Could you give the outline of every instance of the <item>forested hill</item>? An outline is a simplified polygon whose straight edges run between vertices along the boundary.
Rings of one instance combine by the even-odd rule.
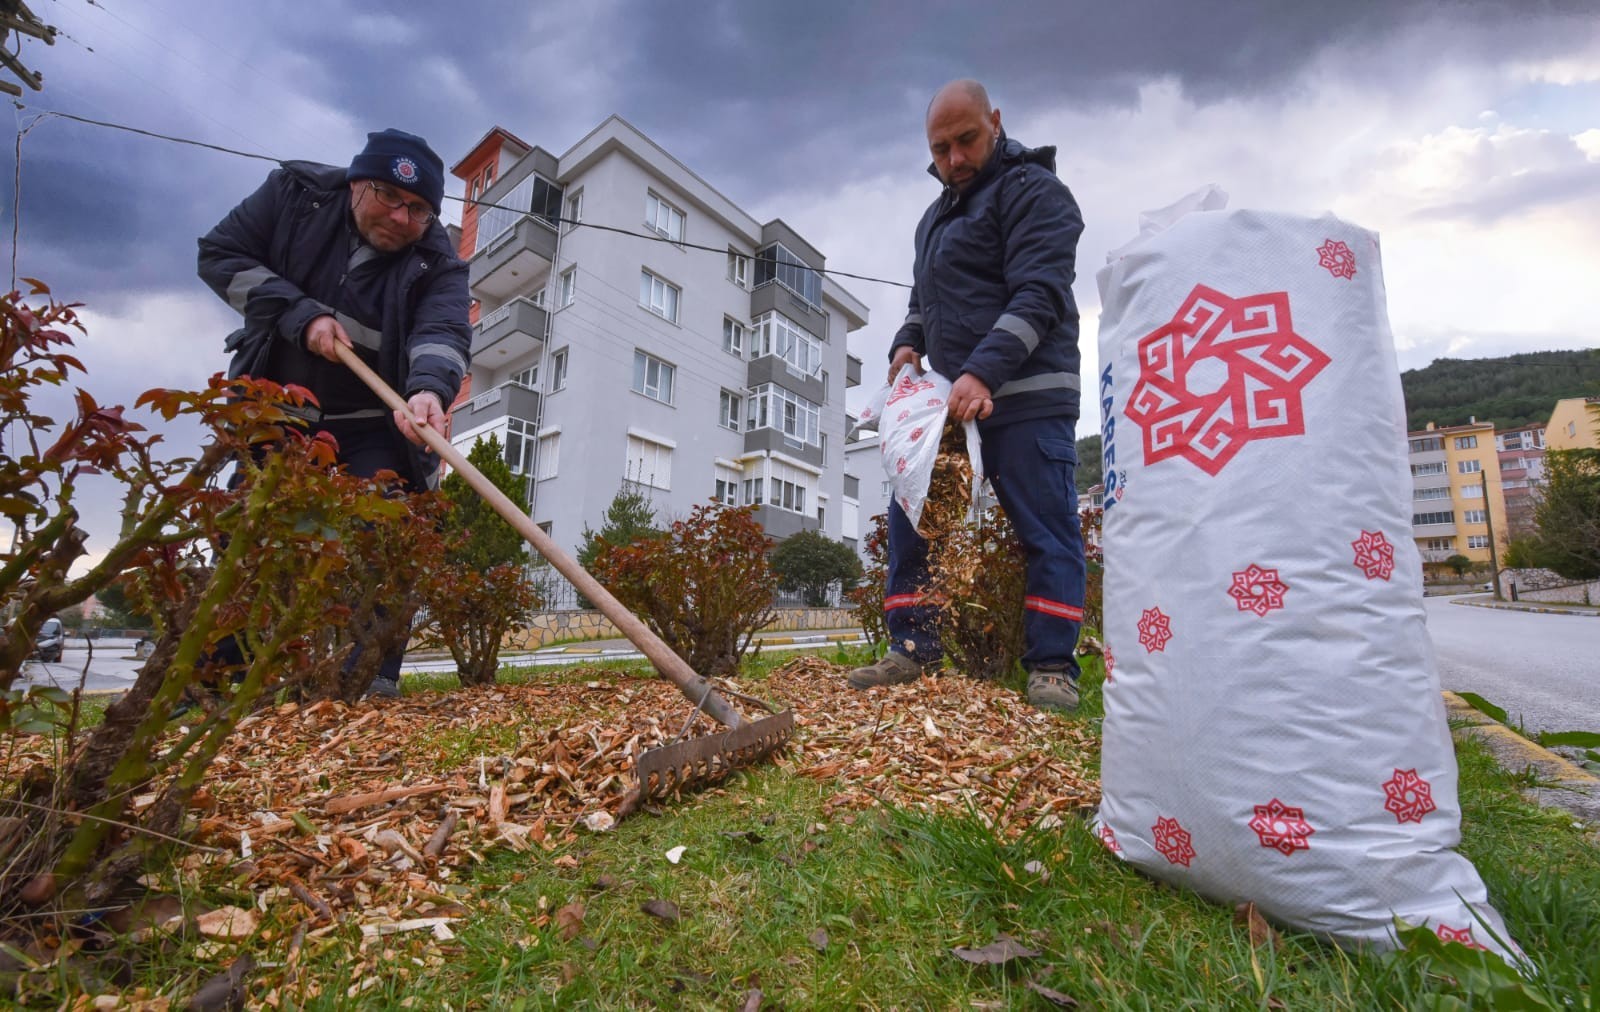
[[[1424,368],[1401,373],[1410,431],[1424,429],[1430,420],[1440,426],[1464,424],[1474,417],[1480,422],[1492,422],[1498,430],[1547,422],[1557,400],[1571,397],[1600,395],[1600,348],[1580,351],[1550,351],[1471,360],[1439,359]]]

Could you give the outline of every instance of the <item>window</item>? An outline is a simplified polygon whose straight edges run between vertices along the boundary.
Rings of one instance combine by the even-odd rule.
[[[1457,437],[1454,440],[1454,445],[1456,450],[1473,449],[1477,447],[1477,435]]]
[[[554,218],[558,216],[562,206],[562,188],[535,174],[530,174],[494,202],[494,206],[481,207],[480,211],[475,252],[486,249],[507,233],[525,216],[531,214],[550,227]]]
[[[681,242],[684,237],[684,215],[680,210],[663,200],[653,192],[647,192],[645,215],[645,226],[663,237],[676,242]]]
[[[1481,472],[1482,468],[1482,463],[1477,460],[1462,460],[1457,463],[1458,473],[1465,474],[1472,474]]]
[[[715,467],[715,490],[712,498],[714,502],[730,506],[738,505],[740,480],[739,472],[718,463]]]
[[[1447,538],[1432,538],[1424,540],[1424,550],[1435,551],[1451,551],[1454,547],[1453,539]]]
[[[816,517],[820,529],[826,526],[826,511],[825,504],[819,501],[817,505]]]
[[[755,320],[753,325],[750,358],[754,359],[770,355],[780,357],[791,370],[801,376],[810,377],[818,375],[821,369],[822,357],[820,343],[807,331],[783,314],[775,311],[764,314]]]
[[[517,418],[508,418],[505,445],[505,460],[512,473],[519,476],[527,475],[532,472],[536,447],[533,423]]]
[[[1419,488],[1414,491],[1414,500],[1423,500],[1446,499],[1450,499],[1450,489],[1447,487],[1438,487],[1436,488]]]
[[[563,216],[566,220],[566,228],[568,232],[582,221],[583,207],[583,191],[580,189],[567,196],[565,203]]]
[[[781,243],[775,243],[758,252],[756,262],[755,283],[757,287],[775,281],[791,291],[816,309],[821,310],[821,277]]]
[[[723,347],[726,352],[742,358],[744,353],[746,330],[745,326],[730,317],[725,317],[723,324]]]
[[[805,500],[806,488],[796,483],[774,477],[769,485],[769,505],[792,512],[804,514],[805,510]]]
[[[742,483],[742,504],[760,506],[763,501],[763,478],[757,477],[753,479],[745,479]]]
[[[550,389],[552,393],[564,389],[566,383],[568,367],[568,349],[564,348],[552,354],[551,363]]]
[[[1419,526],[1442,524],[1454,524],[1454,515],[1453,511],[1449,512],[1418,513],[1413,515],[1413,526]]]
[[[1427,437],[1410,440],[1410,452],[1415,453],[1443,451],[1443,439],[1439,437]]]
[[[670,405],[673,399],[673,386],[675,375],[675,367],[636,349],[634,356],[634,361],[632,390],[636,392]]]
[[[574,265],[561,273],[559,277],[557,308],[564,308],[573,304],[575,297],[577,267]]]
[[[1479,524],[1486,523],[1486,510],[1465,510],[1463,513],[1463,523],[1470,524]]]
[[[763,384],[755,389],[747,399],[747,430],[767,428],[775,429],[800,444],[819,445],[820,408],[810,401],[775,384]]]
[[[560,441],[560,432],[551,432],[540,436],[537,443],[536,470],[536,479],[541,481],[554,478],[558,470]]]
[[[1490,538],[1486,535],[1469,535],[1467,539],[1467,547],[1470,549],[1486,549],[1490,547]]]
[[[512,374],[508,381],[513,384],[531,390],[538,390],[538,362]]]
[[[749,289],[750,277],[751,258],[734,249],[730,248],[727,255],[727,279],[743,289]]]
[[[672,448],[664,443],[642,436],[629,433],[625,480],[641,485],[663,490],[670,490]]]
[[[1446,474],[1446,466],[1443,461],[1420,464],[1413,464],[1410,468],[1411,474],[1415,477],[1441,475]]]
[[[1468,485],[1461,488],[1461,495],[1463,499],[1483,498],[1483,488],[1479,485]]]
[[[736,393],[723,389],[720,394],[719,413],[719,425],[737,432],[740,428],[742,417],[742,398]]]
[[[1576,434],[1576,422],[1569,422],[1566,427],[1567,435],[1573,438]]]
[[[674,323],[678,322],[678,305],[680,290],[675,286],[656,276],[647,270],[642,269],[640,279],[640,303],[642,307]]]

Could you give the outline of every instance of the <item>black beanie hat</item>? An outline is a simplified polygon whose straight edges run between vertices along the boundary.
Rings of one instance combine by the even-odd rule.
[[[347,181],[368,179],[381,181],[407,190],[425,199],[437,215],[441,211],[444,185],[444,168],[442,160],[421,137],[392,128],[368,134],[367,147],[354,158],[347,172]]]

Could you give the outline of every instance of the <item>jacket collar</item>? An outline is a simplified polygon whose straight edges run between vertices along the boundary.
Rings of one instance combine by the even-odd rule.
[[[986,185],[1006,168],[1023,163],[1038,164],[1054,173],[1056,146],[1043,146],[1036,148],[1028,148],[1020,142],[1008,137],[1002,128],[996,143],[995,150],[988,161],[963,194],[970,194]],[[936,165],[931,161],[927,168],[928,173],[943,184]],[[956,191],[945,185],[945,194],[947,198]]]

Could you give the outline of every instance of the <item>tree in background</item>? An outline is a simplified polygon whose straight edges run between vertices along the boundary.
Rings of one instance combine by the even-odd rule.
[[[1545,458],[1546,474],[1539,501],[1535,509],[1536,532],[1532,539],[1531,554],[1536,565],[1573,580],[1600,579],[1600,449],[1548,451]]]
[[[1445,565],[1454,572],[1457,577],[1463,576],[1471,568],[1472,563],[1471,559],[1464,555],[1458,554],[1454,554],[1445,559]]]
[[[507,633],[526,626],[531,611],[540,603],[525,571],[527,549],[522,537],[458,473],[451,473],[441,484],[441,494],[448,504],[443,523],[451,543],[445,554],[443,579],[426,580],[428,619],[423,642],[444,645],[456,663],[458,678],[463,686],[493,684],[498,670],[498,652]],[[475,442],[467,461],[514,502],[525,493],[524,481],[510,471],[497,436]]]
[[[650,499],[634,485],[625,482],[608,506],[600,531],[595,531],[585,525],[579,550],[576,557],[579,564],[593,575],[599,557],[607,546],[624,547],[646,538],[657,537],[664,532],[655,524],[655,511]],[[593,603],[579,593],[578,603],[581,608],[593,609]]]
[[[800,592],[808,606],[819,607],[828,605],[830,588],[837,584],[843,593],[853,589],[861,577],[862,569],[859,559],[849,547],[817,531],[805,530],[779,543],[772,553],[770,561],[780,589],[791,593]]]
[[[1074,474],[1075,487],[1079,496],[1083,496],[1088,489],[1103,482],[1102,443],[1099,433],[1083,437],[1076,441],[1078,461]]]

